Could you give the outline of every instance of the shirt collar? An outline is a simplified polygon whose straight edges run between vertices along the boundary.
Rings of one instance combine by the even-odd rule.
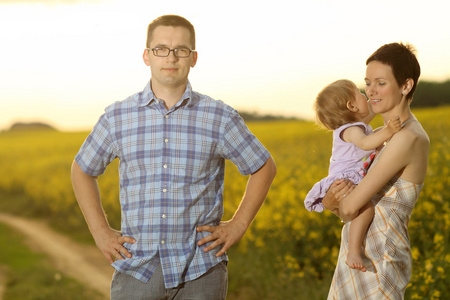
[[[157,98],[156,97],[153,92],[151,88],[151,82],[149,81],[142,92],[138,94],[138,99],[136,99],[137,105],[140,107],[142,107],[153,104]],[[184,103],[189,107],[190,107],[192,102],[193,102],[192,97],[192,87],[189,81],[188,82],[185,91],[181,97],[180,100],[175,106],[179,106],[183,104]]]

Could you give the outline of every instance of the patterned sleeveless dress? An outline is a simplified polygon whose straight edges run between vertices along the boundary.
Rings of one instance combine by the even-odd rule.
[[[404,294],[411,277],[412,258],[408,232],[407,228],[412,211],[424,184],[415,184],[394,176],[371,200],[375,207],[375,215],[366,235],[364,246],[365,255],[364,262],[367,271],[363,272],[349,268],[345,262],[348,251],[348,242],[350,222],[346,223],[342,230],[340,251],[337,264],[327,300],[333,299],[358,300],[369,299],[404,299]],[[377,156],[371,167],[376,164],[384,149],[384,147]]]

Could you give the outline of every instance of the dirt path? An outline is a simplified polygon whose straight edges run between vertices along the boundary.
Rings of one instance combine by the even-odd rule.
[[[4,291],[6,278],[5,277],[2,269],[0,265],[0,300],[4,299],[3,298],[3,295]]]
[[[16,229],[21,232],[28,238],[29,244],[37,250],[46,253],[53,259],[56,268],[62,273],[70,276],[87,285],[97,290],[105,295],[105,299],[109,299],[111,278],[114,271],[100,252],[95,246],[85,245],[81,245],[58,233],[53,230],[43,222],[21,218],[6,214],[0,213],[0,221]]]

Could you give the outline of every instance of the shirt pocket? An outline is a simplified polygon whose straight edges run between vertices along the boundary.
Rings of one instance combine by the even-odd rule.
[[[168,150],[174,155],[170,155],[171,164],[173,169],[174,179],[181,179],[187,183],[191,183],[209,177],[211,173],[216,173],[218,168],[224,163],[224,159],[218,155],[216,142],[212,139],[205,137],[201,139],[189,139],[189,138],[177,141],[172,149]]]

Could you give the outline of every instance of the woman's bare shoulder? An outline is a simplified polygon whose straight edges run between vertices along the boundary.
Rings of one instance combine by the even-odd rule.
[[[424,178],[426,171],[429,149],[430,141],[426,132],[418,122],[412,122],[394,135],[388,145],[391,155],[395,156],[396,160],[403,162],[404,167],[399,170],[398,176],[411,182],[418,183],[423,183]]]
[[[409,123],[392,137],[391,141],[393,141],[396,143],[400,143],[406,146],[412,146],[413,144],[420,145],[425,145],[430,143],[429,138],[426,132],[423,128],[421,124],[417,120]]]

